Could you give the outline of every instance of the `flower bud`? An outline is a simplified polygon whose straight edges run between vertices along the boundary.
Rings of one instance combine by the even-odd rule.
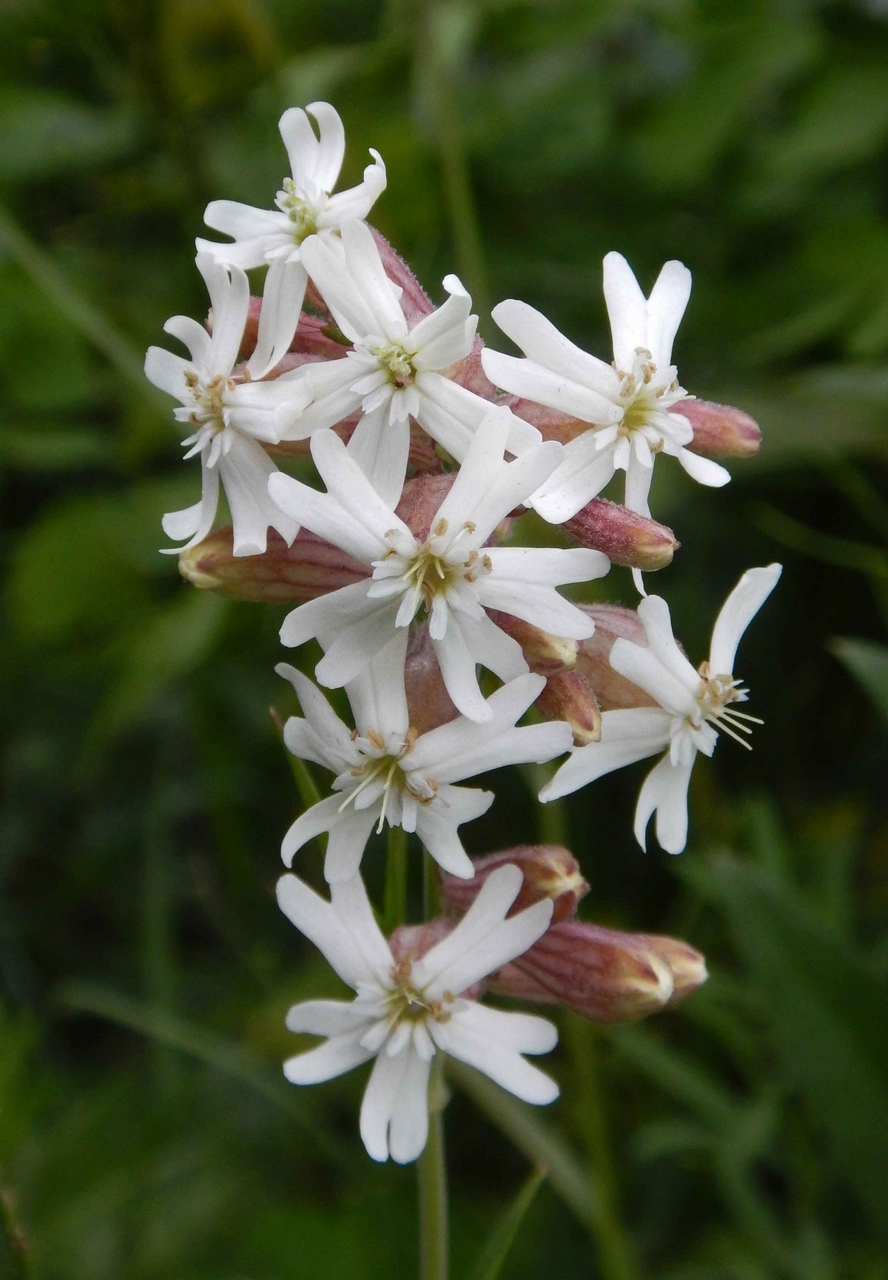
[[[572,727],[574,746],[584,746],[601,738],[601,714],[596,696],[586,677],[579,670],[556,672],[548,678],[546,686],[536,700],[535,704],[545,720],[564,720]]]
[[[367,569],[338,548],[302,528],[290,548],[276,531],[269,529],[267,549],[263,554],[237,557],[233,555],[232,528],[228,526],[215,531],[194,547],[179,555],[179,571],[192,585],[207,590],[215,590],[239,599],[272,602],[306,601],[367,577]]]
[[[616,564],[648,571],[661,569],[670,563],[679,544],[671,529],[624,507],[603,499],[595,498],[570,519],[564,522],[563,527],[572,538],[583,546],[602,551]]]
[[[495,610],[488,610],[488,615],[497,627],[513,638],[520,644],[526,661],[532,672],[547,676],[573,668],[577,659],[578,641],[552,635],[514,616]]]
[[[670,1006],[678,1004],[707,981],[708,975],[705,957],[697,950],[684,941],[666,936],[641,934],[637,936],[657,953],[671,971],[673,980],[673,994],[669,1002]]]
[[[674,984],[671,970],[658,951],[639,936],[575,920],[569,920],[552,926],[526,953],[503,968],[489,979],[489,990],[518,999],[562,1005],[596,1022],[603,1023],[631,1022],[663,1009],[673,998]]]
[[[439,508],[450,490],[456,478],[455,474],[442,474],[423,475],[407,480],[396,508],[396,513],[408,526],[418,541],[425,542],[429,536],[430,528]]]
[[[447,691],[428,631],[428,625],[424,623],[414,629],[411,635],[405,665],[405,686],[410,726],[420,735],[458,717],[459,713]]]
[[[642,647],[647,647],[647,636],[642,622],[635,610],[618,605],[578,605],[595,623],[595,631],[592,637],[580,642],[576,669],[590,688],[601,711],[658,705],[650,695],[614,670],[610,663],[611,650],[616,639],[623,638]]]
[[[706,457],[724,457],[749,458],[758,455],[761,443],[761,431],[757,423],[741,409],[703,400],[687,399],[676,404],[672,411],[688,419],[694,431],[693,441],[688,447],[694,452]]]
[[[376,227],[369,226],[379,251],[386,274],[401,290],[400,302],[409,326],[413,327],[419,320],[433,312],[435,307],[410,268]]]
[[[474,860],[475,875],[467,880],[442,872],[440,879],[442,901],[463,912],[468,910],[489,875],[499,867],[510,864],[519,866],[524,876],[524,883],[508,915],[513,915],[538,901],[548,898],[554,901],[553,922],[567,920],[575,914],[578,902],[589,892],[589,886],[581,873],[578,862],[567,849],[556,845],[529,845],[517,847]]]
[[[450,379],[482,398],[497,403],[501,403],[498,398],[497,389],[484,372],[481,360],[481,354],[484,345],[480,337],[476,336],[470,354],[464,359],[451,367],[445,373]]]

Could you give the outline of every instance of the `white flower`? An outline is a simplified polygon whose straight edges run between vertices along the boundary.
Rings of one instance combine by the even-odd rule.
[[[337,717],[320,691],[303,675],[285,663],[275,669],[292,681],[306,718],[290,717],[285,726],[285,744],[294,755],[315,762],[336,774],[332,796],[307,809],[288,830],[282,845],[282,858],[289,867],[297,850],[321,832],[330,832],[324,874],[331,884],[348,880],[356,875],[367,839],[375,826],[380,832],[385,822],[416,833],[428,851],[445,870],[465,879],[473,876],[473,867],[458,838],[458,826],[487,812],[495,796],[490,792],[455,786],[455,782],[508,764],[547,761],[569,750],[572,738],[570,727],[562,721],[521,727],[515,725],[544,687],[545,677],[525,674],[503,686],[488,699],[489,718],[479,724],[461,717],[419,736],[410,728],[403,678],[405,631],[393,639],[361,676],[346,687],[356,725],[354,733]]]
[[[294,420],[286,438],[305,438],[317,429],[330,427],[359,410],[363,415],[350,441],[349,450],[384,499],[394,505],[400,494],[408,462],[410,416],[460,463],[465,457],[474,432],[492,405],[442,374],[471,351],[478,317],[470,315],[471,299],[455,276],[448,276],[443,283],[450,296],[446,303],[410,329],[399,300],[402,291],[389,280],[370,230],[362,222],[344,221],[338,242],[313,237],[303,244],[302,255],[306,267],[340,329],[355,346],[345,359],[309,365],[302,370],[314,402]],[[515,455],[538,443],[541,435],[534,427],[513,417],[507,448]]]
[[[751,725],[763,721],[737,710],[735,704],[747,701],[748,693],[733,674],[735,654],[741,636],[778,581],[783,567],[774,564],[746,571],[724,604],[714,626],[709,659],[696,672],[673,638],[668,607],[663,599],[649,595],[637,608],[646,631],[648,648],[618,638],[609,656],[612,668],[657,700],[659,707],[608,711],[603,714],[601,740],[575,750],[539,795],[543,802],[561,797],[616,769],[668,749],[643,783],[636,810],[634,831],[644,849],[647,824],[655,811],[657,838],[664,851],[681,853],[687,838],[687,794],[691,771],[698,752],[712,756],[719,732],[725,732],[746,747]]]
[[[526,304],[512,299],[501,303],[491,313],[499,326],[527,355],[523,360],[485,349],[481,360],[488,377],[505,390],[589,422],[591,428],[566,444],[563,462],[533,499],[533,505],[545,519],[558,524],[572,517],[605,487],[618,468],[626,472],[625,506],[646,516],[655,455],[661,451],[674,456],[695,480],[714,487],[725,484],[731,477],[724,468],[687,450],[694,433],[688,418],[667,411],[687,396],[671,363],[672,344],[690,295],[691,273],[678,261],[667,261],[647,300],[624,257],[612,251],[604,259],[604,290],[613,338],[614,362],[611,366],[573,345],[545,317]]]
[[[283,1073],[294,1084],[312,1084],[331,1079],[376,1058],[360,1109],[360,1134],[371,1158],[410,1163],[422,1153],[428,1134],[428,1079],[433,1056],[439,1051],[465,1061],[526,1102],[544,1106],[558,1097],[558,1085],[521,1056],[549,1052],[557,1042],[556,1028],[543,1018],[484,1007],[460,994],[525,951],[544,933],[552,916],[553,902],[545,899],[506,920],[524,878],[518,867],[509,864],[492,873],[458,926],[422,958],[396,960],[377,925],[360,876],[333,888],[329,904],[293,875],[282,876],[278,884],[278,901],[285,914],[322,952],[341,978],[358,993],[354,1001],[312,1000],[292,1006],[286,1019],[290,1031],[327,1037],[324,1044],[287,1060]]]
[[[332,105],[318,101],[307,108],[318,124],[320,137],[316,137],[305,111],[292,107],[281,116],[279,129],[290,160],[292,177],[286,178],[276,198],[277,210],[266,210],[227,200],[210,202],[204,216],[208,226],[234,238],[230,245],[198,239],[197,250],[210,254],[215,260],[247,270],[268,264],[264,303],[280,317],[282,346],[276,358],[288,349],[298,322],[308,277],[302,261],[302,244],[310,236],[333,237],[345,218],[364,219],[386,186],[386,170],[380,155],[371,149],[374,163],[366,167],[361,185],[331,196],[343,162],[345,143],[342,121]],[[262,351],[263,358],[271,356],[271,351]]]
[[[562,450],[555,441],[540,444],[507,463],[502,455],[510,436],[512,415],[488,406],[488,418],[477,431],[449,493],[430,522],[431,533],[422,543],[377,493],[337,436],[327,430],[314,435],[311,453],[329,491],[325,495],[279,473],[270,480],[270,492],[283,510],[372,570],[372,577],[303,604],[289,614],[281,629],[281,641],[290,647],[317,637],[326,653],[315,672],[320,683],[335,688],[351,680],[398,629],[406,629],[421,610],[428,610],[430,635],[446,687],[458,710],[477,721],[491,714],[477,684],[476,663],[483,663],[505,681],[528,670],[519,645],[488,618],[485,607],[506,612],[560,637],[587,639],[595,628],[588,616],[557,594],[556,585],[596,578],[607,572],[610,563],[601,552],[582,549],[484,547],[497,525],[557,467]]]
[[[290,543],[299,528],[268,496],[268,477],[277,470],[260,443],[278,441],[277,414],[291,412],[305,402],[305,390],[288,375],[266,382],[259,381],[272,367],[265,353],[281,348],[273,309],[262,309],[256,350],[240,371],[234,374],[249,309],[249,284],[243,271],[236,267],[227,268],[201,253],[195,261],[209,292],[212,309],[212,334],[190,317],[175,316],[163,328],[189,348],[190,360],[158,347],[148,348],[144,373],[155,386],[179,400],[182,407],[174,411],[175,420],[188,423],[195,430],[181,443],[188,448],[186,459],[199,454],[202,468],[202,497],[195,506],[164,516],[163,529],[172,540],[188,539],[187,548],[198,544],[212,528],[218,503],[220,478],[225,490],[232,517],[235,555],[250,555],[265,551],[269,525]]]

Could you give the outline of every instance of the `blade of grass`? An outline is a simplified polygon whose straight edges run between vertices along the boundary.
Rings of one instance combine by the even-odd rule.
[[[535,1170],[523,1184],[514,1200],[498,1222],[482,1252],[475,1270],[472,1274],[472,1280],[497,1280],[522,1223],[547,1175],[548,1169],[544,1166]]]

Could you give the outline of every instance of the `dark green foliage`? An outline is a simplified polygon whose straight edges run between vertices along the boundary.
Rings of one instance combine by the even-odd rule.
[[[742,646],[740,669],[765,720],[749,758],[727,742],[694,772],[691,848],[680,860],[637,850],[630,833],[636,769],[571,798],[564,818],[593,890],[583,907],[590,919],[684,936],[711,957],[712,981],[675,1014],[608,1033],[568,1024],[553,1066],[564,1096],[524,1137],[525,1154],[570,1152],[529,1203],[527,1161],[459,1090],[446,1113],[453,1181],[454,1277],[495,1259],[503,1280],[599,1276],[611,1280],[888,1280],[888,995],[885,624],[888,620],[888,18],[880,2],[513,0],[225,0],[23,0],[0,7],[0,293],[3,808],[0,824],[0,1188],[5,1206],[0,1277],[58,1280],[366,1280],[414,1275],[416,1217],[412,1171],[372,1166],[357,1141],[358,1076],[301,1092],[286,1087],[278,1064],[301,1044],[282,1025],[293,1000],[337,991],[336,981],[274,907],[279,839],[301,803],[267,708],[293,704],[273,672],[282,609],[223,601],[185,588],[161,546],[160,516],[197,498],[197,470],[179,464],[177,426],[140,375],[142,353],[170,314],[207,308],[191,255],[206,200],[223,196],[268,205],[285,170],[275,122],[284,106],[328,97],[343,113],[349,140],[345,180],[357,179],[371,144],[384,154],[391,181],[373,216],[437,298],[443,273],[458,270],[482,309],[508,295],[539,305],[578,341],[607,352],[599,260],[612,247],[625,253],[646,285],[670,256],[692,267],[695,293],[676,350],[684,386],[755,413],[766,432],[761,460],[734,465],[729,489],[705,492],[662,465],[652,503],[684,545],[658,580],[691,656],[700,661],[716,607],[743,568],[783,558],[788,572]],[[518,776],[497,778],[497,806],[467,833],[475,853],[530,839],[535,810]],[[632,603],[632,584],[616,570],[596,593]],[[318,882],[318,850],[300,853],[300,872]],[[367,855],[371,887],[381,889],[379,848]]]

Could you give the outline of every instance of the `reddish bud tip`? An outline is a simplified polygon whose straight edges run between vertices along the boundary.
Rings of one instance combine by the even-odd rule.
[[[536,701],[536,706],[546,720],[564,720],[571,726],[575,746],[584,746],[601,738],[601,715],[597,699],[591,686],[580,670],[558,672],[550,676],[545,687]]]
[[[179,554],[179,571],[185,579],[198,588],[217,591],[239,599],[272,602],[305,601],[368,577],[366,568],[337,548],[306,530],[301,530],[290,547],[274,530],[269,530],[267,551],[259,555],[234,557],[232,531],[230,526],[216,530],[196,546]]]
[[[504,995],[535,1002],[560,1004],[596,1022],[603,1023],[631,1022],[664,1008],[673,997],[674,984],[670,968],[653,948],[634,935],[574,920],[568,920],[551,927],[529,951],[506,966],[489,980],[490,989]]]
[[[510,864],[519,866],[524,876],[524,883],[509,913],[513,915],[538,901],[548,898],[554,901],[553,921],[566,920],[574,915],[579,901],[589,892],[589,886],[581,873],[578,862],[567,849],[556,845],[530,845],[517,847],[474,860],[475,874],[471,879],[461,879],[449,874],[441,874],[441,896],[447,904],[461,911],[467,911],[490,874],[499,867]]]
[[[566,532],[581,545],[604,552],[613,563],[647,571],[662,569],[670,563],[679,544],[671,529],[624,507],[603,499],[595,498],[562,526]]]
[[[689,400],[675,404],[673,412],[689,419],[694,432],[693,442],[688,446],[691,450],[703,456],[716,458],[721,457],[747,458],[756,456],[760,449],[762,434],[758,424],[741,409],[702,400]]]

